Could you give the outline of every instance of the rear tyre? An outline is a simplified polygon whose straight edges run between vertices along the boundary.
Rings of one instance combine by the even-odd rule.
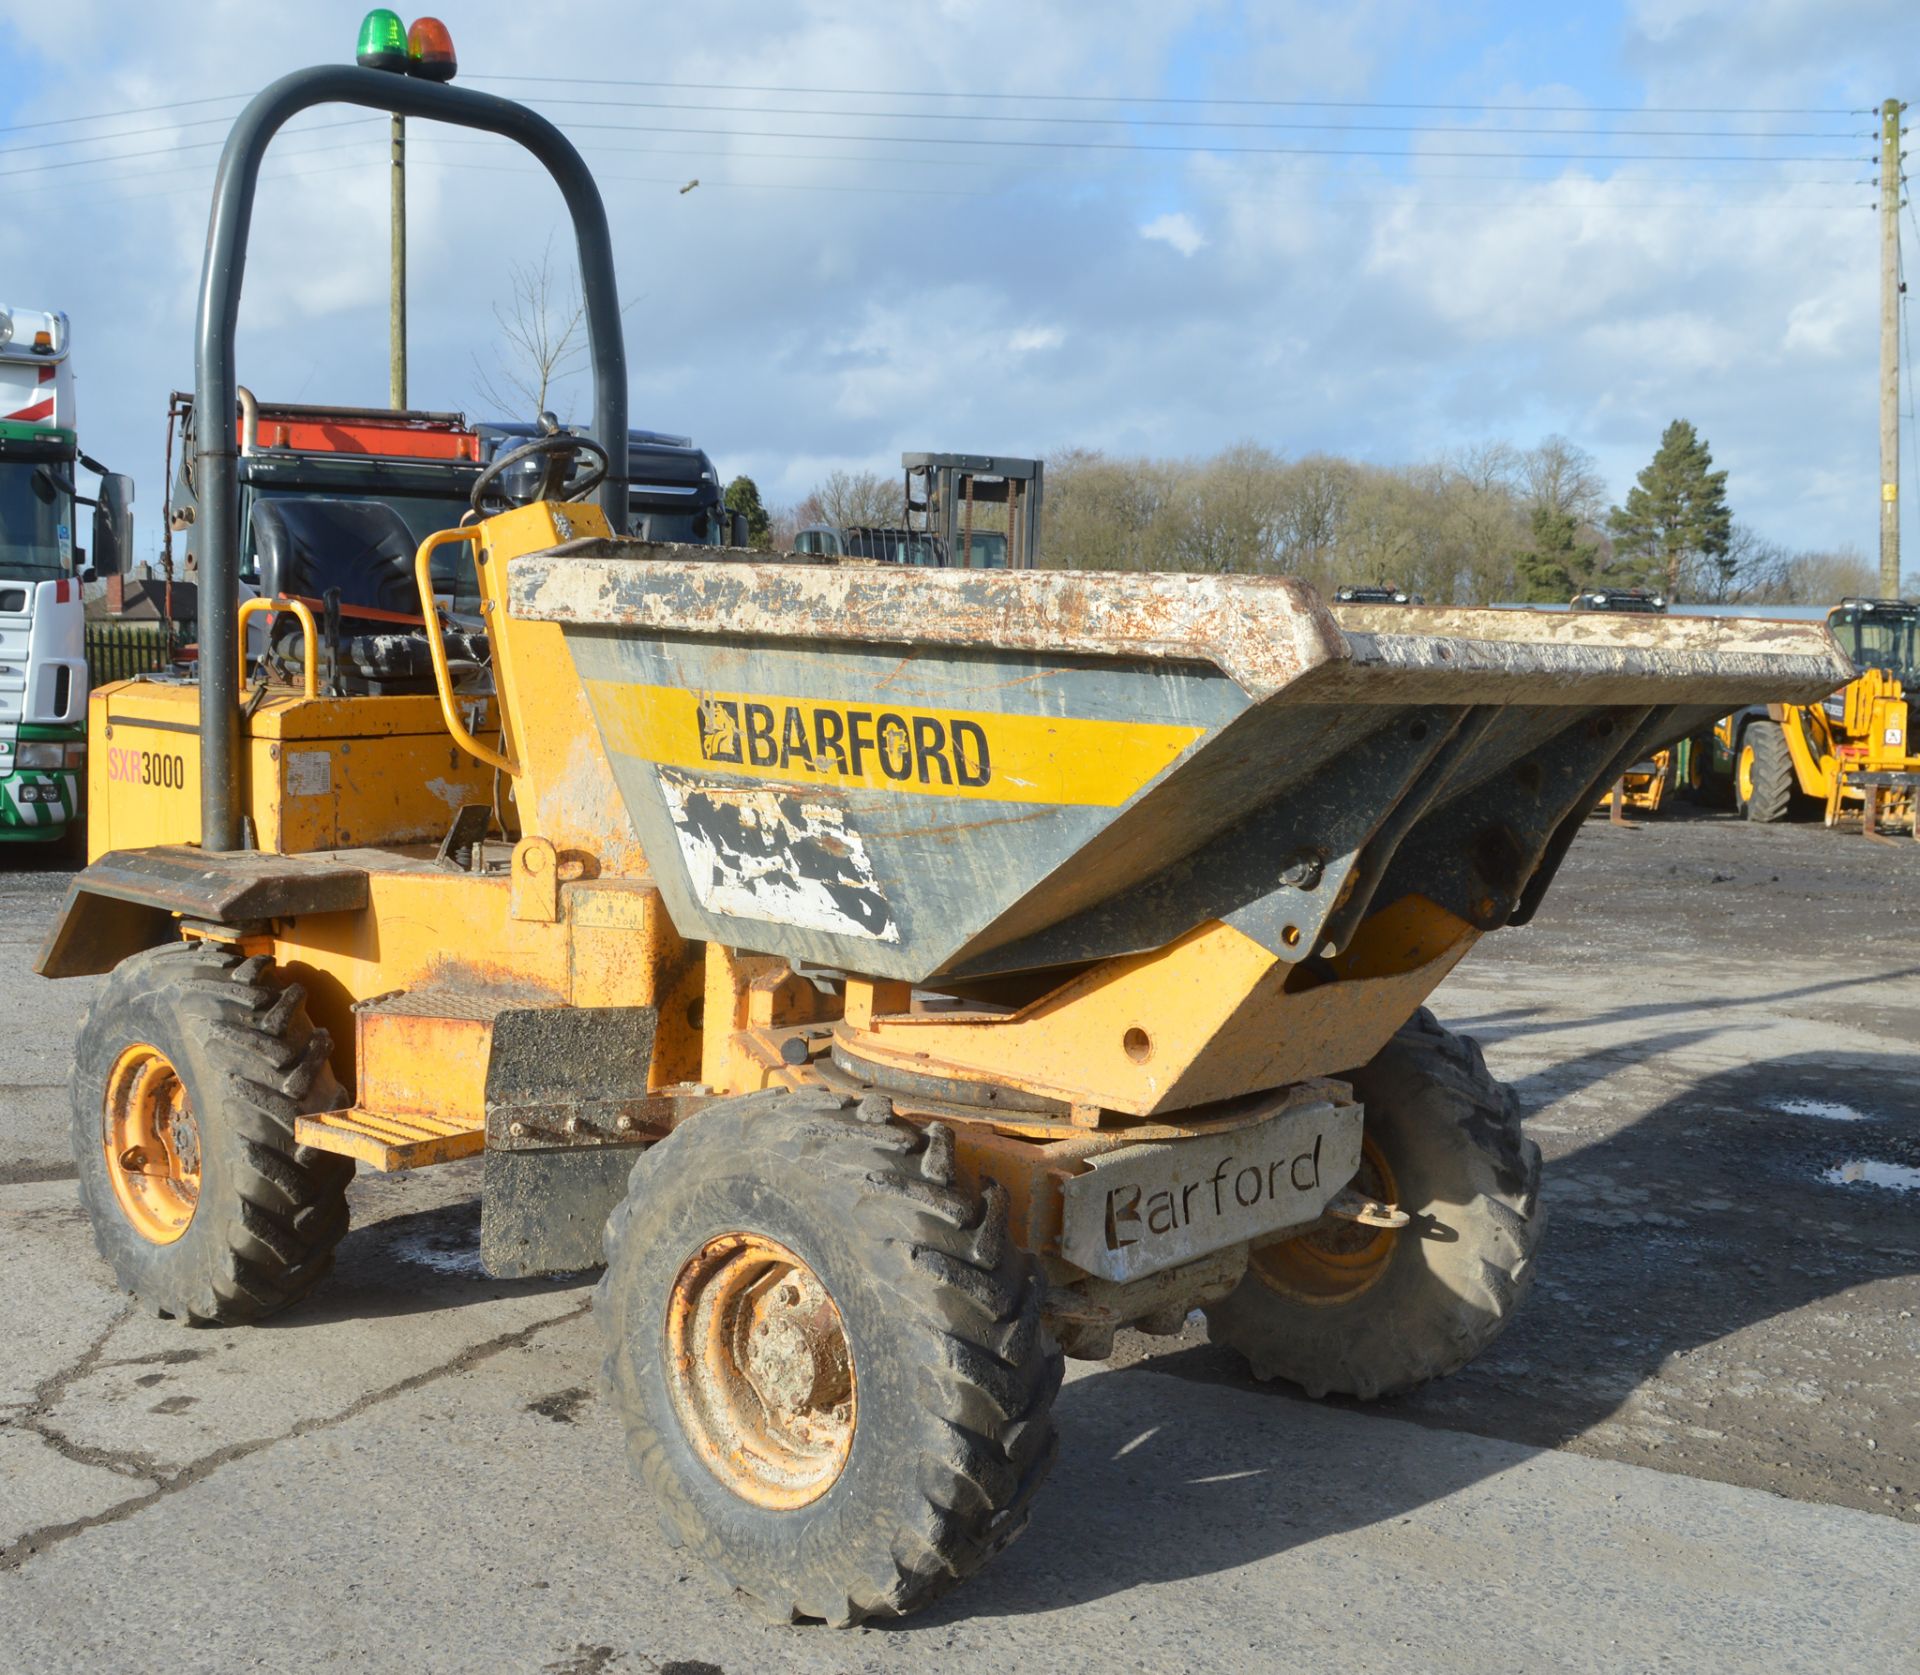
[[[257,1321],[306,1295],[325,1275],[349,1220],[345,1194],[353,1163],[294,1143],[295,1117],[343,1102],[327,1064],[329,1037],[306,1020],[301,986],[269,982],[270,961],[203,943],[174,943],[135,955],[114,968],[81,1027],[71,1088],[71,1138],[82,1198],[99,1248],[122,1288],[162,1314],[199,1324]]]
[[[1370,1197],[1398,1204],[1413,1220],[1399,1231],[1343,1222],[1256,1250],[1240,1286],[1206,1310],[1211,1340],[1241,1351],[1258,1379],[1287,1378],[1315,1397],[1334,1393],[1371,1398],[1396,1394],[1463,1367],[1497,1337],[1527,1294],[1545,1216],[1537,1198],[1541,1163],[1538,1147],[1523,1135],[1513,1092],[1491,1076],[1474,1041],[1445,1030],[1424,1007],[1365,1068],[1347,1075],[1365,1109],[1362,1169],[1354,1184]]]
[[[1006,1236],[1004,1194],[992,1184],[977,1197],[955,1185],[950,1133],[914,1128],[821,1092],[768,1093],[727,1100],[704,1110],[642,1156],[606,1231],[607,1270],[595,1299],[607,1345],[603,1387],[625,1426],[630,1463],[658,1504],[669,1536],[728,1589],[779,1622],[806,1616],[841,1625],[918,1610],[978,1570],[1018,1534],[1057,1449],[1051,1411],[1063,1364],[1039,1317],[1045,1284],[1037,1263]]]
[[[1770,720],[1754,720],[1744,729],[1735,763],[1734,784],[1737,804],[1746,819],[1756,823],[1777,823],[1789,818],[1797,778],[1782,725]]]

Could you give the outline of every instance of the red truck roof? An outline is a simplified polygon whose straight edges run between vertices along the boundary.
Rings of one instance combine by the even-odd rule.
[[[478,462],[481,443],[461,414],[260,404],[258,427],[258,446],[293,451]]]
[[[313,454],[345,454],[394,458],[478,462],[481,457],[480,440],[462,413],[262,402],[257,405],[258,447]],[[184,391],[174,393],[174,406],[183,413],[191,409],[192,396]],[[235,419],[235,439],[244,445],[245,415]]]

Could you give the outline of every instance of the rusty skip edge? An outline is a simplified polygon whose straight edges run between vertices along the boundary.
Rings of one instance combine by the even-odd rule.
[[[511,561],[508,606],[515,617],[576,625],[780,639],[931,646],[1190,662],[1218,667],[1252,695],[1265,697],[1311,669],[1350,658],[1350,648],[1328,608],[1309,587],[1289,579],[1250,576],[929,569],[808,563],[691,563],[657,559],[572,556],[563,547]]]
[[[1579,687],[1583,701],[1598,683],[1616,688],[1621,702],[1645,695],[1673,702],[1815,701],[1853,679],[1853,667],[1823,624],[1736,617],[1684,617],[1475,608],[1342,606],[1335,612],[1353,651],[1352,669],[1387,671],[1410,678],[1443,670],[1480,681],[1523,680],[1534,686]]]
[[[1181,661],[1216,666],[1257,702],[1299,682],[1299,695],[1353,702],[1471,702],[1498,698],[1536,702],[1814,702],[1852,679],[1852,668],[1822,625],[1735,618],[1679,618],[1440,607],[1329,607],[1301,581],[1265,576],[1119,572],[935,570],[793,562],[693,562],[638,556],[660,548],[601,541],[590,557],[561,547],[511,561],[509,591],[513,615],[563,624],[794,640],[914,645]],[[630,546],[636,557],[605,557],[608,546]]]

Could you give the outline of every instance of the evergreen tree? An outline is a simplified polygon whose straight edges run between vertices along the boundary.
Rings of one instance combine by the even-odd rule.
[[[1517,555],[1516,564],[1522,602],[1564,604],[1591,583],[1600,554],[1597,546],[1579,541],[1580,521],[1572,512],[1555,510],[1551,505],[1537,505],[1531,513],[1532,548]]]
[[[1728,564],[1732,519],[1725,495],[1726,470],[1714,471],[1709,446],[1688,421],[1675,420],[1665,429],[1659,449],[1628,495],[1624,507],[1614,507],[1609,518],[1621,582],[1661,589],[1670,600],[1699,580],[1703,564],[1719,575]]]
[[[731,481],[724,492],[724,503],[729,511],[745,514],[749,544],[753,547],[764,549],[770,545],[771,516],[765,507],[756,484],[749,476],[741,475]]]

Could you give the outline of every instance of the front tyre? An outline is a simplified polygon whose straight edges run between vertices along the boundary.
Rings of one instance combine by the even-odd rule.
[[[1289,1379],[1314,1397],[1335,1393],[1367,1398],[1396,1394],[1463,1367],[1499,1335],[1527,1293],[1545,1216],[1537,1198],[1541,1163],[1538,1147],[1523,1135],[1512,1091],[1491,1076],[1474,1041],[1446,1030],[1423,1007],[1366,1067],[1347,1076],[1364,1107],[1363,1162],[1354,1186],[1369,1197],[1399,1205],[1413,1220],[1399,1231],[1340,1221],[1256,1250],[1240,1286],[1206,1310],[1211,1340],[1241,1351],[1258,1379]]]
[[[327,1065],[329,1038],[304,1016],[301,986],[268,982],[269,961],[202,942],[168,944],[130,957],[110,973],[81,1028],[71,1089],[71,1140],[82,1197],[97,1245],[122,1288],[158,1312],[200,1325],[258,1320],[305,1296],[327,1272],[349,1217],[345,1195],[353,1164],[294,1143],[295,1118],[340,1103],[339,1089]]]
[[[604,1386],[626,1429],[629,1459],[659,1506],[669,1537],[703,1562],[719,1583],[780,1622],[806,1616],[841,1625],[918,1610],[982,1567],[1024,1527],[1029,1503],[1057,1452],[1051,1413],[1063,1363],[1039,1319],[1045,1284],[1037,1263],[1008,1238],[999,1188],[975,1196],[955,1186],[950,1133],[919,1129],[819,1092],[767,1092],[711,1105],[642,1155],[606,1231],[608,1266],[595,1300],[607,1346]]]
[[[1789,818],[1798,781],[1783,726],[1769,719],[1751,721],[1742,734],[1735,765],[1735,790],[1737,806],[1747,820],[1757,823],[1778,823]]]

